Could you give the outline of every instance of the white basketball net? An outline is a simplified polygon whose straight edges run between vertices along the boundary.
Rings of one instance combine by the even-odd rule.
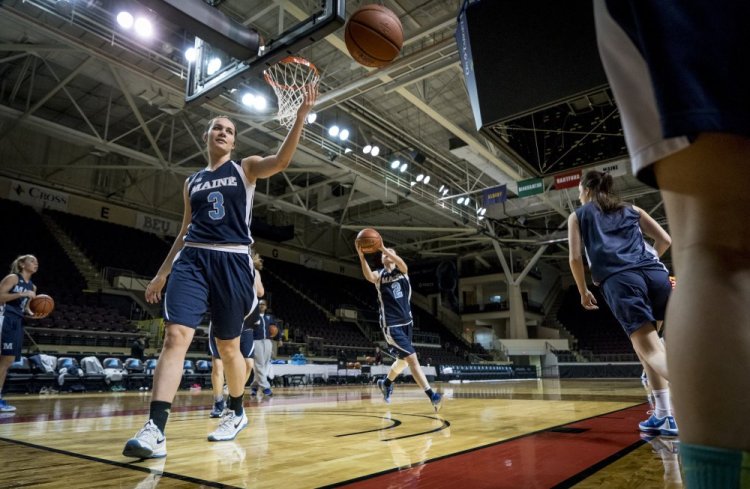
[[[266,69],[264,73],[264,78],[272,87],[278,99],[278,111],[277,118],[281,124],[290,129],[296,119],[297,111],[304,99],[304,87],[309,85],[317,86],[320,80],[319,74],[315,66],[306,59],[298,57],[288,57]]]

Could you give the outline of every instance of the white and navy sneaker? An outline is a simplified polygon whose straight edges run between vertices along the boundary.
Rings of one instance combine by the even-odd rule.
[[[7,403],[4,399],[0,399],[0,412],[5,413],[9,413],[14,412],[16,411],[16,407],[8,404]]]
[[[666,416],[662,418],[658,418],[654,413],[648,419],[640,423],[639,424],[639,429],[644,432],[651,433],[657,433],[663,436],[678,436],[678,428],[673,416]]]
[[[223,399],[219,401],[215,401],[213,410],[210,413],[210,417],[213,418],[220,418],[222,415],[225,409],[225,402]]]
[[[385,385],[385,379],[380,379],[376,382],[383,396],[384,401],[389,404],[391,401],[391,396],[394,390],[392,382],[387,388]]]
[[[436,413],[439,412],[440,408],[441,408],[443,399],[443,395],[439,393],[435,393],[434,392],[431,398],[431,402]]]
[[[149,420],[136,434],[134,438],[128,440],[122,453],[124,456],[143,459],[146,458],[159,458],[167,456],[166,445],[166,438],[159,428],[154,424],[153,420]]]
[[[240,431],[246,427],[248,423],[248,419],[244,410],[241,416],[237,416],[233,410],[227,408],[221,419],[218,429],[208,435],[208,441],[229,441],[234,439]]]

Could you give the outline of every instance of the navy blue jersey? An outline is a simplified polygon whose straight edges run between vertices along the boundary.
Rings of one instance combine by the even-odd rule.
[[[0,305],[0,315],[9,316],[23,317],[26,306],[29,300],[29,297],[21,297],[8,302],[3,305]],[[13,293],[19,293],[27,291],[34,291],[34,284],[30,281],[26,281],[20,274],[16,274],[18,277],[18,283],[8,292]]]
[[[575,211],[579,222],[581,233],[593,279],[596,283],[601,283],[613,274],[626,270],[638,268],[653,268],[667,270],[655,255],[648,250],[640,226],[640,214],[631,205],[624,205],[620,209],[607,213],[603,212],[594,202],[589,202]]]
[[[185,238],[185,242],[224,244],[252,244],[250,229],[255,184],[248,183],[240,163],[230,160],[214,170],[202,169],[188,178],[188,190],[192,214],[191,221]]]
[[[278,321],[273,315],[268,313],[264,314],[259,313],[256,315],[251,314],[250,318],[254,318],[253,327],[254,340],[272,339],[277,341],[281,336],[281,328],[279,327],[276,336],[272,336],[269,329],[272,324],[275,324],[278,328]]]
[[[391,273],[382,268],[379,272],[379,279],[376,285],[380,309],[380,321],[381,327],[390,327],[401,326],[412,322],[412,316],[410,304],[411,292],[411,287],[408,275],[402,273],[396,266]]]

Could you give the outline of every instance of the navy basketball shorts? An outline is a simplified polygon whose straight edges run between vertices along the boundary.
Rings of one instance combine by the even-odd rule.
[[[217,339],[232,339],[240,336],[243,329],[243,322],[257,304],[254,287],[254,270],[249,254],[185,246],[175,258],[164,296],[164,315],[166,323],[173,323],[195,328],[200,324],[206,312],[210,312],[211,320],[211,330]]]
[[[747,70],[750,32],[746,25],[750,19],[750,2],[730,0],[685,0],[678,2],[635,0],[594,0],[595,18],[600,55],[619,109],[634,173],[645,182],[655,186],[652,163],[687,147],[701,132],[719,132],[750,136],[750,93],[741,74]]]
[[[253,329],[244,329],[240,337],[240,350],[243,357],[251,359],[254,351],[254,336]],[[215,338],[209,326],[209,340],[208,344],[209,350],[209,355],[215,358],[221,358],[216,343]]]
[[[11,315],[0,315],[0,356],[13,356],[18,360],[21,356],[23,340],[23,333],[22,318]]]
[[[240,340],[240,350],[245,358],[253,358],[254,348],[254,333],[252,328],[243,330]]]
[[[629,336],[646,324],[664,319],[667,303],[672,289],[668,276],[668,272],[662,269],[648,269],[641,268],[622,271],[615,274],[606,279],[600,286],[606,301],[615,317]]]
[[[386,341],[391,347],[390,350],[392,354],[400,359],[402,359],[412,354],[416,351],[412,344],[412,339],[413,323],[409,323],[401,326],[388,326],[383,330]]]

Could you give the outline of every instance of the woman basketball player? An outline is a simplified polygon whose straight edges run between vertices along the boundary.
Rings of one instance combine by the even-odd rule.
[[[378,294],[380,317],[380,325],[386,341],[391,347],[391,352],[398,358],[392,365],[386,378],[378,381],[378,385],[383,395],[385,402],[389,404],[393,388],[393,380],[408,366],[414,379],[430,400],[436,412],[440,409],[443,395],[432,390],[419,363],[416,352],[412,344],[412,333],[413,323],[410,303],[411,291],[407,265],[402,258],[398,256],[393,248],[385,248],[381,243],[383,269],[372,271],[360,246],[356,245],[364,277],[376,286]]]
[[[287,168],[298,145],[305,118],[314,104],[317,96],[317,87],[307,86],[293,126],[276,154],[268,157],[252,156],[237,160],[230,159],[235,144],[236,128],[232,121],[222,116],[212,119],[203,138],[207,145],[209,165],[186,179],[183,193],[184,215],[181,229],[164,262],[146,289],[146,300],[151,303],[159,302],[168,274],[169,280],[164,297],[165,340],[156,369],[149,418],[143,428],[126,444],[122,454],[129,457],[147,458],[166,456],[166,440],[164,432],[171,405],[181,380],[184,359],[195,331],[205,313],[210,311],[212,330],[223,363],[229,391],[228,404],[217,430],[208,435],[209,442],[233,440],[248,422],[242,403],[246,376],[245,361],[240,350],[240,338],[245,320],[258,303],[254,287],[254,271],[248,248],[253,242],[250,232],[253,196],[257,179],[269,177]]]
[[[667,315],[669,322],[680,327],[671,328],[667,339],[671,381],[681,432],[680,456],[688,488],[750,487],[750,426],[747,422],[747,407],[750,403],[750,375],[738,374],[750,370],[750,300],[750,235],[747,224],[750,211],[750,164],[750,92],[741,81],[746,71],[750,32],[746,27],[750,14],[749,2],[721,0],[712,2],[693,0],[667,2],[596,0],[594,4],[599,52],[620,112],[622,124],[634,172],[641,181],[660,187],[674,242],[671,252],[680,284],[671,297]]]
[[[211,375],[214,400],[214,406],[210,414],[210,418],[220,418],[224,412],[226,405],[223,392],[224,380],[224,373],[223,362],[220,358],[212,328],[209,325],[209,354],[212,358],[212,371]],[[258,308],[255,308],[250,316],[246,319],[240,341],[240,350],[245,361],[246,370],[244,386],[246,385],[254,367],[253,353],[254,349],[254,338],[253,329],[259,315]],[[256,296],[261,299],[265,293],[260,272],[262,268],[262,260],[257,252],[252,252],[251,255],[255,271],[254,283]]]
[[[36,287],[31,280],[31,276],[38,271],[38,260],[32,255],[23,255],[16,258],[11,265],[11,273],[0,282],[0,402],[0,412],[14,412],[16,408],[8,404],[2,398],[2,390],[7,373],[11,364],[21,356],[23,337],[22,319],[24,315],[33,315],[28,308],[29,301],[36,296]],[[34,316],[39,319],[45,316]]]
[[[587,287],[582,256],[585,249],[594,282],[599,284],[609,306],[629,337],[646,372],[655,402],[655,410],[649,419],[639,424],[640,430],[674,437],[679,433],[671,411],[667,374],[666,353],[657,333],[656,322],[663,320],[671,288],[668,271],[658,259],[670,246],[671,238],[661,226],[642,209],[621,203],[611,194],[612,178],[609,174],[596,171],[588,171],[579,185],[579,199],[583,205],[570,215],[568,222],[570,265],[581,299],[582,306],[588,310],[598,309],[594,296]],[[654,239],[655,256],[645,247],[644,234]]]

